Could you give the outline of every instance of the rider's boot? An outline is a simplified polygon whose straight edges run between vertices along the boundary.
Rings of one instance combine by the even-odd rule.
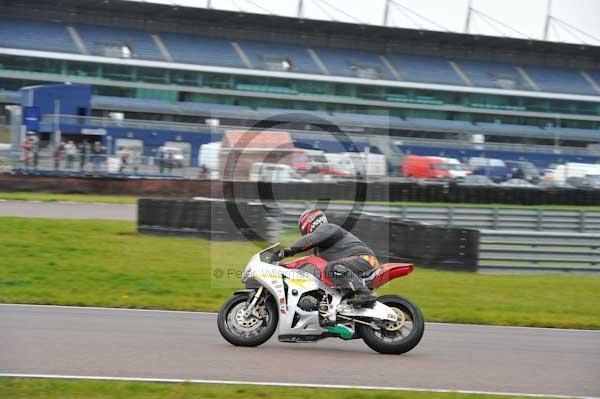
[[[377,298],[372,292],[366,285],[364,281],[359,276],[354,276],[349,283],[349,285],[352,291],[351,296],[347,302],[352,305],[358,307],[371,307],[376,303]]]

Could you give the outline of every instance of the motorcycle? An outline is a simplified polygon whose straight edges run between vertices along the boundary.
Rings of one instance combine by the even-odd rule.
[[[277,243],[254,255],[248,263],[241,278],[247,289],[237,291],[222,307],[218,314],[218,328],[223,338],[233,345],[251,347],[259,346],[270,338],[278,327],[278,340],[284,342],[311,342],[331,337],[346,339],[361,339],[372,349],[383,354],[400,354],[408,352],[420,342],[424,332],[424,319],[419,308],[406,298],[395,295],[381,295],[373,305],[360,307],[354,306],[347,300],[348,292],[334,288],[334,284],[324,271],[327,262],[318,256],[311,255],[282,264],[277,257]],[[413,264],[387,263],[376,270],[364,280],[369,288],[376,289],[391,280],[412,273]]]

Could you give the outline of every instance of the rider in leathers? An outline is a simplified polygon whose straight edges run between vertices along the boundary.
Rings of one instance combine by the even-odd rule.
[[[372,250],[354,235],[337,225],[328,222],[324,213],[319,210],[306,210],[299,219],[299,226],[303,236],[291,246],[280,251],[277,256],[282,259],[314,248],[315,254],[327,261],[325,272],[334,282],[337,288],[352,290],[354,294],[348,302],[358,306],[367,306],[372,304],[376,298],[364,283],[363,279],[372,273],[374,269],[379,267],[379,263]]]

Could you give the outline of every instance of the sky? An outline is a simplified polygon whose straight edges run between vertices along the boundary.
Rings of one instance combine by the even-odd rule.
[[[393,0],[388,24],[399,27],[464,32],[468,6],[470,1],[476,11],[472,13],[470,28],[471,33],[500,36],[543,39],[544,28],[549,0]],[[553,21],[550,25],[548,40],[552,41],[600,45],[600,0],[551,0],[552,16],[564,22]],[[312,19],[333,19],[341,21],[379,25],[383,24],[383,17],[386,0],[302,0],[304,4],[304,17]],[[288,16],[296,16],[299,0],[131,0],[137,1],[200,7],[206,7],[209,1],[212,8],[259,13],[269,13]],[[410,9],[421,17],[406,10]],[[482,13],[492,18],[484,17]],[[580,29],[584,34],[576,31]]]

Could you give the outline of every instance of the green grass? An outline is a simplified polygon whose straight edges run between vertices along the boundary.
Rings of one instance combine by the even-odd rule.
[[[300,398],[325,399],[460,399],[508,398],[507,396],[448,393],[436,393],[400,391],[341,389],[299,388],[244,385],[230,385],[175,383],[132,382],[112,381],[80,381],[49,379],[0,378],[0,387],[1,397],[5,399],[45,399],[49,398],[72,399],[193,399],[202,398],[225,399],[285,399]]]
[[[244,242],[211,242],[199,239],[141,236],[136,233],[134,223],[117,221],[79,221],[15,218],[0,218],[0,303],[21,303],[216,311],[235,289],[242,288],[238,273],[252,254],[265,244]],[[421,307],[428,321],[552,327],[600,329],[600,276],[584,275],[486,275],[418,269],[410,275],[394,281],[380,289],[379,293],[397,293],[409,297]],[[216,269],[224,270],[230,278],[211,278]],[[287,235],[284,244],[295,237]]]
[[[7,200],[36,201],[50,202],[69,201],[73,202],[94,203],[128,204],[137,204],[138,197],[134,196],[118,195],[104,195],[82,194],[61,194],[42,192],[0,192],[0,199]]]
[[[124,195],[105,195],[83,194],[62,194],[43,192],[0,192],[0,199],[11,200],[15,200],[52,202],[61,201],[84,202],[112,203],[117,204],[136,204],[140,197]],[[366,201],[365,204],[402,206],[402,205],[413,206],[456,206],[474,208],[487,208],[491,207],[504,208],[538,209],[573,210],[586,210],[591,211],[596,210],[600,211],[600,205],[596,206],[560,205],[524,205],[502,204],[479,204],[457,203],[435,203],[396,201]],[[353,201],[334,200],[333,203],[342,203],[349,204]]]
[[[10,131],[7,129],[3,129],[1,130],[0,131],[0,143],[9,143],[10,141]]]

